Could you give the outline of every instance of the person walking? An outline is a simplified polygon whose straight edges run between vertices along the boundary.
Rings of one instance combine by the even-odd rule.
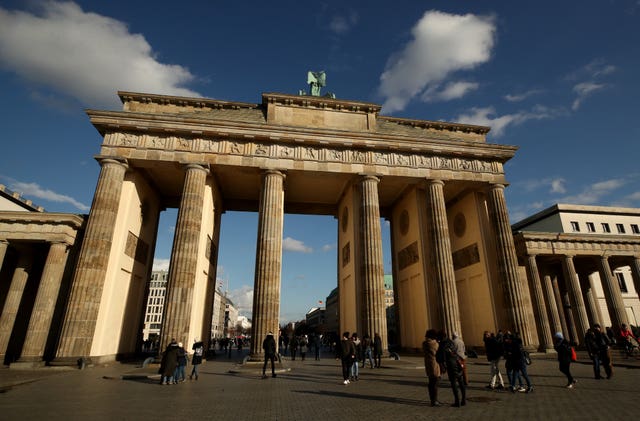
[[[364,351],[364,357],[362,367],[364,368],[366,364],[367,359],[368,360],[370,364],[370,368],[373,369],[374,365],[372,357],[372,341],[368,333],[366,333],[363,338],[362,343],[361,345]]]
[[[300,353],[302,362],[303,361],[305,361],[307,350],[308,352],[308,345],[309,345],[308,341],[308,337],[309,336],[305,335],[301,337],[299,344]]]
[[[379,333],[374,333],[373,346],[373,352],[375,364],[376,369],[377,368],[381,368],[381,360],[383,351],[382,346],[382,341],[380,336]]]
[[[613,369],[610,351],[610,341],[606,334],[602,332],[600,324],[594,324],[593,328],[588,329],[585,335],[585,343],[589,356],[593,362],[594,375],[596,379],[602,379],[600,368],[604,368],[607,379],[610,379],[613,374]]]
[[[289,344],[290,348],[291,358],[292,361],[295,361],[297,352],[298,351],[299,341],[295,334],[293,334]]]
[[[564,338],[561,332],[558,332],[554,335],[555,343],[554,347],[556,351],[559,364],[559,369],[567,378],[567,383],[566,387],[570,389],[574,388],[577,382],[577,381],[572,375],[570,370],[570,366],[572,361],[572,354],[573,352],[571,343]]]
[[[276,377],[275,368],[276,348],[276,344],[275,339],[272,332],[269,332],[263,341],[262,347],[264,352],[264,363],[262,373],[262,378],[267,378],[266,371],[268,360],[271,364],[271,368],[272,376],[274,378]]]
[[[428,390],[431,406],[436,407],[441,405],[437,398],[438,392],[437,388],[439,379],[441,375],[440,366],[437,361],[436,356],[439,345],[437,339],[437,332],[433,329],[426,330],[425,339],[423,343],[423,348],[425,369],[428,380]]]
[[[178,364],[178,344],[173,338],[167,346],[161,360],[160,370],[159,371],[161,375],[161,384],[166,385],[173,384],[175,372]]]
[[[358,337],[358,333],[353,333],[351,338],[355,351],[355,358],[351,366],[350,375],[350,381],[359,381],[359,367],[360,361],[359,363],[360,358],[359,358],[361,351],[361,342]]]
[[[504,389],[504,382],[499,367],[499,363],[500,359],[503,354],[502,344],[499,343],[494,333],[490,333],[485,330],[483,341],[484,341],[486,356],[490,366],[490,380],[487,388],[493,390],[497,388],[500,389]]]
[[[437,361],[445,367],[451,386],[454,397],[454,407],[466,406],[466,388],[463,375],[463,369],[453,341],[448,338],[445,332],[441,332],[439,336],[440,338],[440,342],[437,354]]]
[[[468,385],[468,378],[466,362],[466,350],[465,345],[462,339],[458,333],[454,332],[452,336],[452,341],[454,345],[455,350],[462,368],[463,373],[463,377],[465,386]]]
[[[349,381],[350,369],[355,359],[356,361],[356,351],[352,341],[349,336],[349,332],[344,332],[340,345],[336,348],[338,349],[337,358],[341,360],[343,381],[343,385],[347,385],[351,382]]]
[[[198,380],[199,374],[198,370],[199,366],[202,362],[204,350],[204,342],[195,340],[197,341],[192,345],[193,354],[192,361],[192,370],[189,378],[192,380],[195,376],[195,380]]]

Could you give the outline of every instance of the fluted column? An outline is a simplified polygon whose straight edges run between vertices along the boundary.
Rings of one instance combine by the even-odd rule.
[[[598,260],[598,267],[610,318],[613,330],[618,331],[623,323],[628,325],[628,322],[621,291],[617,279],[614,278],[610,268],[607,256],[601,256]]]
[[[285,176],[282,172],[274,170],[267,170],[263,175],[260,196],[257,244],[256,253],[252,323],[251,357],[256,358],[263,354],[262,343],[269,331],[276,335],[279,329],[280,297],[282,258],[282,246],[284,211],[284,182]]]
[[[32,361],[42,361],[54,311],[68,256],[69,245],[63,242],[51,243],[41,278],[24,343],[22,353],[19,361],[23,362]]]
[[[637,295],[640,297],[640,257],[638,256],[634,256],[632,261],[630,265],[631,267],[631,271],[634,284],[634,287]]]
[[[361,264],[363,304],[362,335],[369,334],[372,338],[375,333],[379,334],[382,340],[384,349],[387,349],[387,335],[386,312],[384,301],[384,272],[378,189],[379,178],[373,176],[364,176],[361,180],[362,201],[360,210],[361,214],[362,256]]]
[[[163,318],[160,349],[163,350],[174,337],[178,342],[189,343],[189,333],[191,318],[194,285],[197,274],[198,250],[201,231],[203,206],[206,183],[206,179],[209,172],[204,166],[196,164],[187,164],[185,168],[185,177],[174,237],[174,241],[172,250]]]
[[[33,262],[31,253],[26,250],[20,250],[18,261],[14,272],[0,317],[0,357],[4,357],[7,351],[7,347],[12,333],[23,294],[29,277],[29,273]]]
[[[125,173],[128,167],[126,163],[112,159],[100,159],[101,169],[81,249],[73,279],[71,292],[67,308],[56,359],[61,360],[69,359],[75,362],[75,358],[89,356],[98,315],[113,238]]]
[[[560,317],[558,312],[558,308],[552,284],[551,277],[549,274],[545,274],[543,278],[544,279],[543,283],[546,300],[548,307],[548,312],[550,319],[550,328],[553,333],[558,332],[562,332],[562,325],[560,321]]]
[[[499,279],[509,320],[510,328],[521,334],[524,344],[528,346],[531,342],[531,335],[527,328],[526,315],[527,302],[518,275],[518,263],[504,193],[504,186],[500,184],[495,184],[488,190],[488,207],[490,219],[496,234],[496,241]]]
[[[562,301],[564,305],[564,310],[568,331],[568,335],[571,341],[579,342],[580,335],[578,334],[573,313],[571,304],[571,300],[568,292],[564,292],[562,295]]]
[[[535,311],[536,313],[536,320],[539,328],[540,350],[546,350],[553,349],[553,342],[543,294],[542,287],[535,255],[527,255],[526,264],[527,273],[529,281],[530,289],[533,293],[532,297]]]
[[[429,180],[427,184],[427,210],[429,223],[428,232],[430,263],[434,279],[441,326],[450,336],[455,332],[461,333],[461,326],[458,297],[453,263],[446,208],[443,189],[444,183],[440,180]]]
[[[589,319],[589,325],[592,326],[596,324],[600,324],[601,322],[600,314],[598,310],[597,299],[594,292],[589,274],[585,272],[581,272],[583,273],[578,274],[580,281],[581,286],[584,300],[587,311],[587,315]]]
[[[579,279],[574,265],[573,256],[565,255],[563,259],[563,268],[564,276],[570,300],[577,331],[576,334],[576,340],[581,343],[584,341],[584,335],[589,327],[589,323]]]
[[[8,246],[8,241],[4,240],[0,240],[0,269],[1,271],[2,267]]]
[[[560,319],[561,329],[560,331],[564,333],[564,335],[568,337],[570,332],[567,321],[565,310],[564,302],[562,297],[562,293],[559,287],[557,276],[551,278],[552,288],[555,298],[557,311]]]

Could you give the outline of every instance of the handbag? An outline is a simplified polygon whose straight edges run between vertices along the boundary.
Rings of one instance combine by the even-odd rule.
[[[532,361],[530,355],[528,351],[523,351],[523,355],[526,365],[531,365]]]
[[[577,361],[577,354],[574,347],[572,346],[570,347],[571,351],[571,361],[573,362]]]

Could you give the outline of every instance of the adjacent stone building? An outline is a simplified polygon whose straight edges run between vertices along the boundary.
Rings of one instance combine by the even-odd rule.
[[[640,320],[640,302],[638,295],[640,288],[640,209],[557,204],[513,225],[516,246],[519,259],[528,280],[541,349],[552,349],[552,332],[561,332],[578,342],[583,342],[585,331],[595,323],[612,327],[614,331],[618,331],[622,323],[637,326]]]

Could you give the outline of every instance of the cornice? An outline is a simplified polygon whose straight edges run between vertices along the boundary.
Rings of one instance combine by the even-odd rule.
[[[379,113],[381,109],[380,105],[374,103],[348,100],[325,97],[304,95],[295,95],[276,93],[262,93],[262,102],[264,105],[271,104],[276,104],[288,106],[295,106],[309,108],[330,109],[349,112]]]
[[[195,108],[228,109],[255,109],[260,108],[260,104],[220,100],[204,98],[175,96],[164,95],[123,91],[118,91],[118,94],[123,104],[134,101],[142,103],[154,103],[162,105],[191,106]]]
[[[411,119],[409,119],[394,117],[381,116],[377,119],[387,121],[402,125],[406,125],[412,127],[427,129],[442,130],[467,133],[474,133],[484,135],[490,131],[490,127],[448,122]]]

